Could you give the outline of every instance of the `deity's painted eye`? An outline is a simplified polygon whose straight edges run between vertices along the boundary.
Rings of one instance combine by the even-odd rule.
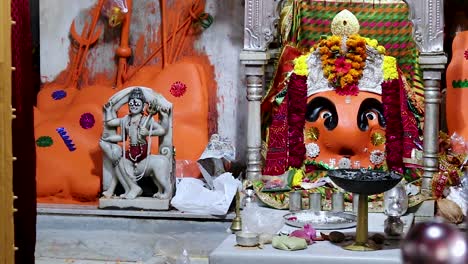
[[[357,125],[361,131],[367,131],[369,128],[369,120],[373,121],[374,124],[376,119],[381,127],[385,127],[385,120],[383,114],[383,106],[381,102],[374,98],[366,98],[361,104],[358,111],[357,120]]]
[[[376,113],[372,112],[368,112],[367,114],[366,112],[366,118],[369,120],[375,120],[377,117]]]
[[[332,115],[330,111],[323,111],[323,113],[322,111],[320,115],[321,117],[321,118],[325,119],[331,117]]]
[[[133,100],[133,99],[127,104],[130,106],[141,106],[142,104],[143,103],[138,100]]]
[[[321,118],[324,126],[327,130],[331,131],[337,127],[339,118],[334,103],[327,98],[321,97],[314,98],[308,103],[306,111],[306,115],[305,117],[307,122],[317,122],[319,118]]]

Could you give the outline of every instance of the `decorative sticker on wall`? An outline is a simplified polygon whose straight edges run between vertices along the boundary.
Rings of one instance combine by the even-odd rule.
[[[93,115],[90,113],[85,113],[81,115],[79,122],[80,122],[80,126],[84,129],[89,129],[93,127],[95,123],[95,119]]]
[[[197,24],[198,24],[204,29],[206,29],[210,27],[213,22],[214,19],[213,16],[207,13],[201,13],[197,20]]]
[[[452,84],[453,88],[468,88],[468,79],[464,79],[466,80],[461,80],[455,81],[457,80],[452,81]]]
[[[72,140],[68,134],[68,133],[64,127],[60,127],[55,130],[59,133],[59,134],[63,140],[65,144],[69,150],[70,151],[75,151],[76,149],[75,145]]]
[[[66,97],[67,95],[66,91],[64,90],[57,90],[53,92],[52,95],[51,95],[54,100],[60,100]]]
[[[36,145],[39,147],[49,147],[53,145],[53,139],[49,136],[40,136],[36,141]]]
[[[170,92],[174,97],[180,97],[184,95],[186,93],[187,87],[185,84],[179,81],[177,81],[171,85]]]

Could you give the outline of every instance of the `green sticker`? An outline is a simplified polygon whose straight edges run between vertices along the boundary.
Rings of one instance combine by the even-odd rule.
[[[50,147],[53,143],[53,141],[51,137],[49,136],[40,136],[36,141],[36,145],[39,147]]]

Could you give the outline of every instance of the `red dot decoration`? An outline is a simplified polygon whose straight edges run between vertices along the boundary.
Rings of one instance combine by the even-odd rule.
[[[466,51],[465,49],[464,56],[467,61],[468,59],[468,48]]]
[[[174,97],[180,97],[184,95],[186,93],[187,87],[185,84],[179,81],[177,81],[171,85],[170,92]]]

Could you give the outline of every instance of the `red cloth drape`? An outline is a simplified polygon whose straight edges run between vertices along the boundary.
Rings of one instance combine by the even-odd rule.
[[[17,69],[13,72],[12,85],[12,107],[16,109],[16,119],[12,120],[13,138],[13,155],[18,158],[13,164],[13,188],[14,194],[19,197],[15,202],[15,207],[19,210],[14,214],[15,234],[15,245],[19,248],[16,252],[15,263],[25,264],[34,263],[34,255],[36,235],[36,193],[35,170],[35,145],[33,115],[33,107],[38,76],[33,70],[31,29],[29,4],[29,0],[11,0],[11,15],[16,24],[12,26],[12,65]]]

